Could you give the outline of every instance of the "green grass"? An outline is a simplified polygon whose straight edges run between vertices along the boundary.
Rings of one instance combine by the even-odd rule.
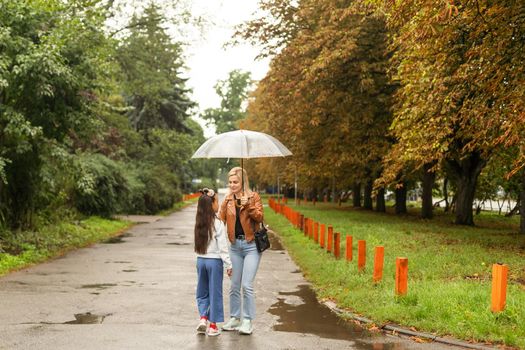
[[[0,250],[0,276],[12,271],[32,265],[63,254],[70,250],[86,246],[113,236],[121,232],[132,225],[130,222],[104,219],[97,217],[91,217],[81,221],[65,222],[46,226],[37,231],[3,232],[2,236],[0,248],[4,247],[4,250]]]
[[[269,208],[265,211],[265,220],[281,237],[285,245],[308,279],[313,283],[320,299],[333,299],[341,307],[366,316],[381,324],[391,322],[423,331],[472,341],[498,343],[525,349],[525,235],[517,235],[517,218],[504,218],[495,214],[484,213],[476,218],[477,227],[453,226],[451,216],[440,213],[432,220],[419,219],[416,215],[397,216],[353,209],[319,202],[315,207],[309,204],[294,207],[307,217],[334,227],[334,232],[341,232],[341,256],[345,257],[345,235],[353,235],[353,256],[357,257],[357,240],[367,240],[367,265],[364,273],[358,273],[355,261],[336,260],[289,223],[284,216],[276,214]],[[491,266],[497,262],[503,262],[509,266],[509,281],[506,310],[496,315],[490,311],[491,289]],[[394,297],[395,258],[401,256],[409,258],[409,278],[408,295],[404,297]],[[385,248],[383,280],[377,284],[372,283],[373,257],[374,248],[382,244]]]

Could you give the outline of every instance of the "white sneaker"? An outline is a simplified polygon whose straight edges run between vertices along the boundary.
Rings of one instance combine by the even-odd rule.
[[[243,319],[243,320],[238,330],[240,334],[249,335],[253,332],[253,328],[251,320],[247,319]]]
[[[196,329],[198,334],[206,334],[207,326],[207,320],[203,319],[200,319],[198,326]]]
[[[240,325],[240,320],[234,317],[231,317],[229,321],[221,326],[222,330],[227,331],[233,331],[238,329]]]

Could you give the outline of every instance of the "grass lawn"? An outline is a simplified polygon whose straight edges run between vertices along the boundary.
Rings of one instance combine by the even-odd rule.
[[[9,246],[9,251],[0,250],[0,276],[12,271],[32,265],[63,254],[73,249],[80,248],[113,236],[121,232],[132,225],[130,222],[115,220],[110,220],[97,217],[90,217],[84,220],[72,222],[62,222],[57,224],[45,226],[38,230],[32,231],[21,231],[14,233],[6,232],[2,232],[3,246]]]
[[[450,336],[470,341],[494,343],[525,349],[525,235],[518,235],[518,218],[505,218],[488,212],[475,217],[476,227],[457,226],[452,224],[453,217],[438,212],[434,220],[419,219],[416,212],[403,216],[378,213],[327,203],[307,204],[298,206],[289,204],[292,208],[317,221],[334,227],[334,232],[341,232],[341,260],[336,260],[290,224],[284,216],[275,213],[268,206],[265,210],[265,220],[280,236],[284,244],[307,278],[313,283],[319,298],[334,300],[340,307],[368,317],[380,324],[390,322],[443,336]],[[490,311],[492,263],[501,262],[509,265],[509,284],[507,292],[507,306],[503,312],[495,314]],[[408,295],[397,298],[394,293],[395,257],[407,257],[409,264]],[[374,247],[380,245],[385,246],[385,254],[383,280],[375,285],[372,281]],[[357,272],[357,240],[367,240],[367,265],[364,272]],[[347,263],[344,259],[346,235],[353,235],[353,262]]]

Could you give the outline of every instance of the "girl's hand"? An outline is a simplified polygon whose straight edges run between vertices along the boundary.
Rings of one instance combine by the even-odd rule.
[[[232,275],[232,269],[230,268],[231,269],[227,269],[226,273],[227,272],[228,277],[231,277]]]
[[[246,196],[242,196],[240,200],[241,205],[244,206],[248,203],[248,197]]]

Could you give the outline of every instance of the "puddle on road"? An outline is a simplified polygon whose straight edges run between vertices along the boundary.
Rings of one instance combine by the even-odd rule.
[[[132,237],[131,233],[125,233],[114,237],[112,237],[102,242],[102,243],[109,244],[114,244],[127,242],[122,238],[131,237]]]
[[[14,281],[6,281],[9,283],[21,285],[29,285],[29,283],[16,280],[12,280]]]
[[[84,313],[74,314],[75,320],[60,323],[54,322],[39,322],[38,324],[43,325],[47,325],[68,324],[100,324],[104,321],[105,317],[113,315],[111,313],[99,315],[95,314],[91,314],[91,312]],[[35,324],[33,323],[20,323],[23,324]]]
[[[85,313],[79,314],[74,314],[75,320],[71,321],[64,322],[63,324],[101,324],[106,316],[109,316],[109,314],[101,315],[92,314],[89,312]]]
[[[165,244],[169,245],[190,245],[190,243],[173,242],[172,242],[168,243]]]
[[[127,269],[125,270],[121,270],[124,272],[135,272],[139,270],[131,269]]]
[[[154,230],[171,230],[174,228],[170,227],[160,227],[156,228],[151,228]]]
[[[81,288],[90,289],[97,289],[101,290],[102,289],[106,289],[112,287],[117,286],[117,284],[109,283],[103,283],[101,284],[92,284],[82,285]]]
[[[378,342],[374,344],[368,343],[375,335],[357,325],[345,321],[340,318],[327,307],[318,302],[314,292],[309,285],[298,285],[299,290],[291,292],[279,292],[284,298],[278,298],[278,302],[274,303],[268,311],[271,314],[279,317],[278,324],[274,325],[273,329],[277,331],[312,334],[324,338],[353,341],[356,349],[369,350],[401,350],[405,348],[400,343],[384,343]]]

